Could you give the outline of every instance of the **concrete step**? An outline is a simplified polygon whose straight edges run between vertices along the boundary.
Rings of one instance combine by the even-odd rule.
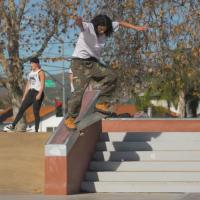
[[[98,142],[96,146],[96,150],[99,151],[144,151],[163,150],[196,150],[196,151],[200,150],[200,148],[199,141],[185,141],[183,142],[179,141],[166,142],[154,141],[150,141],[148,142]]]
[[[105,192],[175,192],[194,193],[198,193],[199,191],[200,186],[200,182],[82,182],[81,187],[82,191],[87,192],[100,192],[98,193]]]
[[[147,161],[148,162],[143,161],[137,162],[139,161],[123,162],[115,162],[107,161],[109,162],[99,161],[91,161],[89,167],[89,171],[126,171],[128,172],[133,171],[131,172],[138,171],[145,171],[154,172],[158,171],[163,172],[171,172],[169,171],[178,172],[200,172],[200,162],[190,162],[192,161],[186,162],[173,162],[167,161],[163,162]]]
[[[200,182],[200,172],[93,172],[89,171],[86,173],[85,180],[86,181],[90,181],[94,182],[98,181],[109,182],[129,182],[133,181],[137,182],[137,181],[141,182],[158,181],[163,182],[161,181],[172,182],[183,182],[181,181],[188,182]]]
[[[95,161],[154,161],[152,160],[157,161],[200,161],[200,151],[122,151],[124,152],[120,151],[116,152],[116,151],[109,152],[105,151],[96,151],[94,154],[92,159]]]
[[[196,140],[200,141],[200,132],[139,132],[109,132],[107,133],[102,133],[100,136],[101,140],[104,141],[146,141],[158,140],[161,141],[198,141]]]

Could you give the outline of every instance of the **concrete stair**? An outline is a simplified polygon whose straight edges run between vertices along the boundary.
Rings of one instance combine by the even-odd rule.
[[[163,132],[155,133],[113,132],[102,133],[99,141],[96,146],[96,151],[93,156],[80,189],[85,192],[195,192],[200,192],[200,132]]]

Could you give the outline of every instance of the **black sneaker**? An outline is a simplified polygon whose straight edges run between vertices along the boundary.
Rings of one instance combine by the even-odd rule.
[[[15,126],[12,124],[10,124],[6,126],[4,130],[7,131],[14,131],[15,130]]]

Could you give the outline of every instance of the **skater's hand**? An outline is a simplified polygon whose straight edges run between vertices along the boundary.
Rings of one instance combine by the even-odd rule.
[[[147,30],[148,26],[148,25],[141,26],[137,26],[124,21],[120,21],[119,24],[121,26],[125,28],[133,29],[139,31],[143,31]]]
[[[82,18],[77,16],[76,19],[76,25],[81,26],[82,26]]]
[[[145,26],[139,26],[135,29],[138,31],[144,31],[148,29],[148,25],[143,25]]]
[[[36,97],[36,100],[40,100],[41,96],[39,93]]]
[[[23,102],[25,100],[25,96],[24,98],[23,96],[21,102]]]
[[[82,30],[80,31],[84,31],[83,25],[82,22],[83,22],[82,17],[78,17],[77,15],[75,22],[76,20],[76,25]]]

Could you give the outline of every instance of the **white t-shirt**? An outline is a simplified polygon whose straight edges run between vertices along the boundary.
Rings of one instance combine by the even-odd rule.
[[[90,57],[94,57],[98,59],[100,58],[101,51],[104,46],[105,46],[106,36],[104,35],[102,35],[98,37],[97,36],[95,32],[94,27],[92,23],[82,22],[83,27],[83,31],[79,34],[79,37],[73,54],[72,57],[82,58],[85,59]],[[116,32],[119,28],[119,22],[112,22],[112,24],[114,32]]]
[[[29,85],[29,89],[34,89],[38,91],[39,91],[41,87],[41,83],[39,77],[39,72],[42,70],[40,69],[37,71],[31,71],[28,76]]]

